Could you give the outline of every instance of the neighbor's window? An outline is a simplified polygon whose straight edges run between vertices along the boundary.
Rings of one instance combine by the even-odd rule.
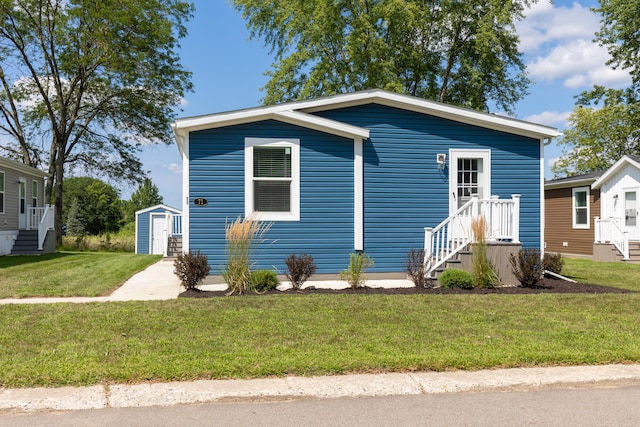
[[[0,172],[0,213],[4,213],[4,199],[5,187],[4,183],[5,179],[5,175],[4,172]]]
[[[32,180],[32,207],[37,207],[38,205],[38,182],[34,180],[33,182]]]
[[[573,228],[589,228],[589,187],[579,187],[572,190],[573,196],[572,198],[573,202]]]
[[[299,140],[288,139],[248,138],[245,141],[245,212],[246,216],[253,214],[264,220],[299,220]]]

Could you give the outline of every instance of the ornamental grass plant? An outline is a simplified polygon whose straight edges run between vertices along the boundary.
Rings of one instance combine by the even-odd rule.
[[[489,230],[488,224],[484,216],[480,216],[472,221],[471,225],[471,229],[474,243],[473,244],[472,273],[474,285],[481,288],[494,288],[500,284],[500,280],[494,266],[489,260],[487,256],[487,245],[486,240]]]
[[[260,221],[250,216],[243,219],[239,217],[231,223],[227,220],[225,224],[226,252],[227,258],[223,273],[224,280],[230,288],[229,295],[236,293],[241,294],[252,290],[251,273],[251,268],[253,265],[253,255],[258,245],[263,244],[266,240],[265,236],[272,224]]]

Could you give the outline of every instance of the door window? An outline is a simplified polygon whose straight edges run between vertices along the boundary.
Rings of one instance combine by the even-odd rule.
[[[635,227],[637,223],[637,208],[636,191],[629,191],[625,193],[625,225],[629,227]]]

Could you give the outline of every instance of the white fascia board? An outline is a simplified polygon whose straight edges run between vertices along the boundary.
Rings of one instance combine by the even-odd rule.
[[[296,109],[312,112],[325,110],[331,108],[337,108],[360,105],[368,103],[375,103],[439,117],[464,123],[534,138],[553,138],[563,135],[557,129],[550,127],[498,115],[481,112],[415,97],[381,90],[373,90],[320,99],[315,102],[310,101]]]
[[[364,250],[364,169],[363,146],[363,140],[357,137],[354,141],[354,250],[359,251]]]
[[[546,183],[544,185],[545,190],[549,190],[563,188],[568,188],[592,185],[596,179],[592,177],[590,178],[579,179],[573,180],[568,180],[557,183],[554,182]]]
[[[300,126],[351,139],[360,138],[369,138],[369,129],[351,125],[341,122],[312,115],[296,111],[283,111],[274,114],[274,118],[281,121]]]
[[[190,132],[207,129],[236,125],[271,119],[278,121],[300,126],[351,139],[369,137],[369,130],[367,129],[297,111],[291,110],[290,106],[283,108],[285,106],[274,106],[250,110],[246,110],[209,116],[203,116],[175,122],[173,128],[179,148],[184,145],[185,132]]]
[[[176,214],[180,214],[183,212],[182,211],[176,208],[171,207],[167,205],[161,204],[159,204],[154,206],[142,209],[135,212],[135,215],[139,215],[156,209],[161,208],[167,210],[168,210]]]
[[[599,178],[591,185],[591,189],[597,189],[601,187],[610,177],[618,172],[627,164],[632,166],[639,170],[640,170],[640,164],[632,159],[625,155],[620,159],[612,166]]]

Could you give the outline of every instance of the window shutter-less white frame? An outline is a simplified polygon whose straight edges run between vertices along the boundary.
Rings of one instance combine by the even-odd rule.
[[[252,216],[260,220],[273,221],[300,221],[300,144],[299,139],[277,138],[249,138],[245,139],[245,217]],[[282,200],[286,195],[288,189],[289,195],[289,209],[285,210],[286,202]],[[265,194],[258,194],[261,188],[265,190]],[[263,209],[256,205],[256,199]],[[280,206],[284,210],[277,210]]]
[[[577,187],[572,189],[572,225],[574,229],[590,229],[590,187]],[[579,211],[586,213],[586,217],[584,221],[579,221],[578,212]],[[584,193],[585,195],[583,203],[579,204],[578,195]]]

